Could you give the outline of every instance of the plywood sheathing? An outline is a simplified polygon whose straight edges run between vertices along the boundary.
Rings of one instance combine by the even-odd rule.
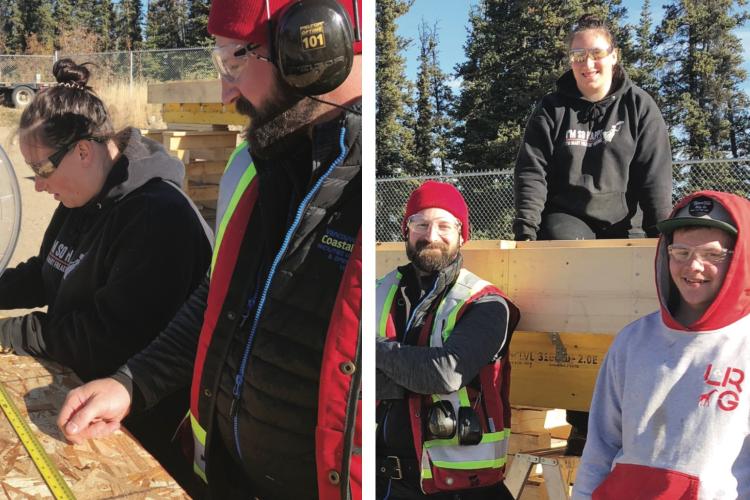
[[[111,498],[189,498],[153,457],[152,457],[127,433],[120,431],[111,436],[76,445],[68,444],[56,425],[56,418],[68,391],[81,384],[75,374],[57,364],[32,358],[12,355],[1,355],[0,360],[0,380],[23,416],[77,498],[81,500]],[[51,498],[50,492],[22,444],[4,415],[0,412],[0,498]]]

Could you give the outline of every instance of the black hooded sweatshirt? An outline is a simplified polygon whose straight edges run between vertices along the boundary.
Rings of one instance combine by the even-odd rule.
[[[654,224],[668,216],[672,205],[672,173],[670,144],[666,125],[656,104],[646,92],[633,84],[622,69],[618,66],[610,93],[597,103],[586,100],[578,89],[572,71],[565,72],[557,82],[557,91],[542,97],[528,122],[515,166],[515,198],[516,216],[512,225],[515,239],[535,239],[545,213],[561,212],[578,217],[598,232],[617,224],[628,226],[639,204],[643,212],[643,229],[650,238],[659,235]]]

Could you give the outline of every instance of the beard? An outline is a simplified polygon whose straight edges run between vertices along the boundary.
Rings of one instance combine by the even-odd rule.
[[[410,261],[420,270],[426,273],[432,273],[437,272],[447,267],[454,261],[457,256],[459,251],[459,244],[451,245],[440,242],[418,241],[413,245],[408,241],[406,243],[406,254]]]
[[[285,139],[295,136],[297,132],[303,132],[317,114],[320,104],[314,100],[308,99],[296,92],[277,75],[276,80],[275,91],[262,106],[254,106],[244,96],[240,96],[235,103],[237,112],[250,118],[249,124],[244,131],[244,136],[248,143],[252,156],[267,159],[288,153]]]

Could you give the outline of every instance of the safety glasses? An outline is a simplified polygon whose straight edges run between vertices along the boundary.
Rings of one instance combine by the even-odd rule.
[[[407,226],[413,235],[424,235],[429,233],[431,227],[435,227],[439,235],[443,237],[452,235],[455,232],[459,231],[461,227],[461,223],[457,220],[443,219],[428,220],[421,218],[416,218],[412,217],[407,222]]]
[[[733,254],[733,250],[723,248],[719,249],[712,248],[710,249],[696,247],[692,247],[676,244],[672,244],[667,247],[670,258],[676,262],[681,263],[686,263],[692,260],[693,256],[701,262],[707,262],[716,265],[724,262],[727,258]]]
[[[585,63],[589,57],[595,61],[601,60],[608,56],[613,52],[614,48],[610,46],[606,48],[588,48],[570,49],[568,53],[569,60],[571,64],[579,63]]]
[[[75,146],[79,141],[77,140],[59,149],[52,154],[44,161],[32,163],[28,163],[29,166],[37,176],[44,178],[50,177],[55,171],[64,158]]]
[[[256,53],[255,50],[260,47],[260,44],[231,44],[233,45],[218,46],[213,49],[211,53],[212,61],[221,78],[228,83],[235,83],[246,66],[249,56],[267,62],[273,62],[270,58]]]

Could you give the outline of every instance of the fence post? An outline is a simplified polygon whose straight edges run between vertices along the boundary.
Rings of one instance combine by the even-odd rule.
[[[58,51],[59,50],[55,50],[53,56],[53,64],[58,61],[59,56]]]
[[[134,69],[133,60],[133,52],[131,49],[129,52],[129,63],[130,85],[130,93],[132,96],[133,92],[133,73]]]

